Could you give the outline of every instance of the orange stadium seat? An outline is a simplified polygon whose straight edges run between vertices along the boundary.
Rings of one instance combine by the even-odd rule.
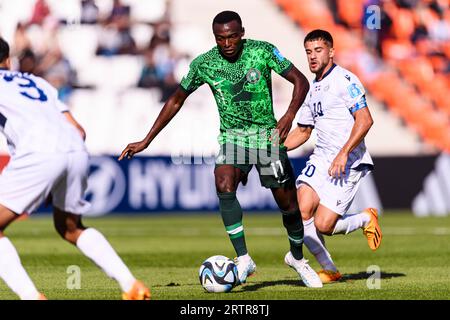
[[[431,113],[423,117],[423,130],[422,135],[425,140],[433,144],[441,149],[445,149],[446,143],[446,138],[450,130],[450,125],[446,117],[437,112]]]
[[[345,23],[352,28],[360,29],[362,26],[363,11],[364,5],[364,1],[360,0],[337,0],[337,9],[339,16]]]
[[[358,36],[355,34],[348,32],[344,27],[340,26],[336,26],[334,30],[332,35],[334,40],[334,46],[338,52],[342,52],[348,50],[354,50],[363,46],[363,44]]]
[[[418,85],[419,83],[432,81],[434,76],[434,72],[431,63],[427,59],[423,57],[411,59],[405,59],[398,62],[397,66],[405,77],[409,80]]]
[[[450,153],[450,130],[447,130],[444,135],[442,141],[443,139],[444,150],[448,153]]]
[[[400,62],[398,66],[400,70],[407,80],[417,86],[422,95],[434,102],[437,107],[438,107],[447,114],[450,115],[450,98],[448,94],[448,77],[439,74],[435,74],[430,60],[424,57],[420,57],[418,58],[405,60]]]
[[[415,117],[418,116],[418,120],[420,123],[421,116],[425,113],[433,113],[435,108],[422,97],[416,93],[409,95],[401,97],[406,111],[405,117],[411,120],[416,120]]]
[[[432,81],[423,83],[421,88],[425,96],[429,97],[435,104],[439,108],[450,116],[450,101],[449,92],[445,79],[444,81],[445,75],[436,75]]]
[[[295,4],[296,1],[288,0],[275,0],[275,1],[281,8],[285,10],[285,9],[294,4]]]
[[[443,44],[443,50],[448,60],[449,58],[450,60],[450,42],[447,42]]]
[[[315,1],[308,0],[304,1],[293,1],[285,7],[286,12],[293,20],[304,28],[307,32],[311,30],[319,28],[324,29],[329,29],[334,25],[334,21],[331,13],[323,3]]]
[[[388,40],[383,41],[382,46],[382,50],[384,58],[388,60],[399,60],[406,59],[411,57],[415,51],[415,49],[411,42],[406,40],[386,39]]]
[[[448,94],[450,91],[446,90],[447,94],[445,95],[441,105],[439,105],[439,108],[444,112],[450,117],[450,96]]]
[[[375,80],[370,83],[369,88],[371,92],[378,100],[382,101],[386,101],[387,97],[389,94],[389,86],[391,85],[395,85],[395,81],[399,80],[398,79],[396,75],[394,73],[390,72],[383,72],[385,73],[380,73],[380,74]]]
[[[392,18],[393,23],[392,27],[395,37],[400,40],[409,40],[415,29],[414,19],[414,15],[410,10],[406,9],[398,9],[393,20]]]

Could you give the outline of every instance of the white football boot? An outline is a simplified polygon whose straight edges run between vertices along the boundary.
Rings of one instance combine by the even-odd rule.
[[[323,287],[322,281],[320,279],[319,275],[309,266],[308,261],[304,257],[300,260],[296,260],[293,256],[290,250],[285,256],[285,263],[296,271],[299,275],[304,284],[308,287],[318,288]]]
[[[238,284],[242,284],[246,282],[247,277],[248,277],[255,273],[256,269],[256,265],[252,258],[247,254],[248,255],[240,256],[234,259],[234,261],[237,267],[238,275]]]

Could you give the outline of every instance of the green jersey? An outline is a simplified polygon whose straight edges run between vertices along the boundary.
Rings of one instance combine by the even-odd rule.
[[[268,42],[245,39],[243,44],[243,48],[240,57],[234,62],[229,62],[221,55],[217,46],[192,61],[189,72],[181,81],[181,87],[187,92],[192,92],[203,84],[207,83],[211,89],[218,107],[220,119],[220,134],[218,139],[220,144],[231,143],[244,147],[255,148],[266,148],[270,143],[269,139],[272,134],[272,130],[276,128],[277,121],[274,115],[272,99],[271,70],[279,74],[284,75],[292,68],[292,63],[280,54],[277,48]]]

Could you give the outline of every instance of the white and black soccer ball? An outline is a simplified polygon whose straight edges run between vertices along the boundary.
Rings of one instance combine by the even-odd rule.
[[[199,270],[199,278],[200,282],[204,289],[208,292],[229,292],[236,285],[238,281],[237,268],[233,260],[221,255],[217,255],[210,257],[203,262]]]

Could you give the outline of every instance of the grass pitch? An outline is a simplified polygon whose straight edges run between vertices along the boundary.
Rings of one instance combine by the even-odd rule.
[[[234,288],[230,293],[217,294],[205,293],[198,280],[198,270],[202,261],[212,255],[221,254],[233,258],[234,252],[218,214],[138,216],[126,215],[84,219],[85,225],[97,228],[106,236],[137,278],[149,285],[154,300],[175,300],[179,299],[196,300],[216,299],[235,300],[280,299],[284,300],[347,299],[450,299],[450,217],[414,218],[411,214],[387,212],[380,219],[384,237],[380,248],[375,253],[369,249],[365,238],[360,230],[345,236],[326,237],[327,245],[344,278],[341,282],[326,285],[319,289],[306,288],[301,284],[295,271],[284,265],[283,258],[288,249],[288,243],[279,214],[244,214],[245,233],[249,251],[257,265],[257,274],[249,278],[246,285]],[[51,217],[37,214],[29,219],[15,222],[7,229],[6,234],[18,249],[23,264],[39,289],[50,299],[94,300],[99,299],[121,299],[120,291],[116,282],[110,279],[74,247],[60,239],[53,227]],[[68,289],[67,283],[74,283],[70,266],[78,266],[80,271],[80,289]],[[0,280],[0,300],[18,299]],[[381,278],[378,289],[368,289],[378,284],[372,279],[368,279],[376,268],[380,270]],[[305,247],[304,252],[314,270],[319,269],[319,265]]]

